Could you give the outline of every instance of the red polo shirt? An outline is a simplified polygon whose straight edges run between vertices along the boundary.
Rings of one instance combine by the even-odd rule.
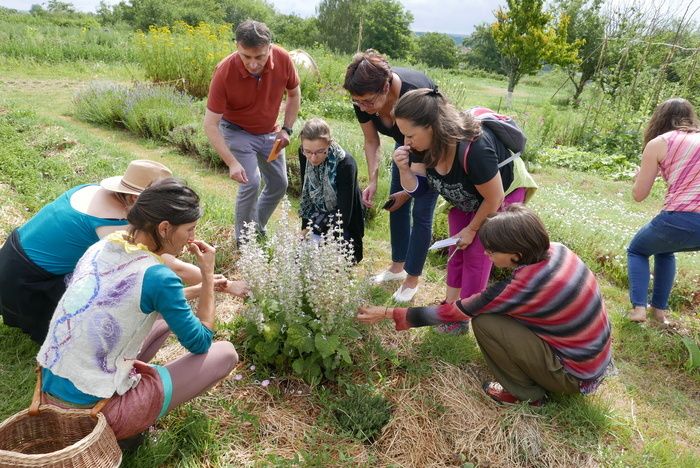
[[[274,131],[284,91],[296,88],[299,84],[299,77],[287,51],[273,44],[271,53],[259,77],[250,74],[245,68],[237,51],[225,59],[216,68],[209,89],[207,108],[214,113],[223,114],[224,119],[239,126],[249,133],[256,135],[270,133]]]

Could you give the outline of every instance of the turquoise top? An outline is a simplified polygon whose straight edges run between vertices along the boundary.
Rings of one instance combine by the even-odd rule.
[[[213,334],[194,314],[185,297],[182,281],[171,269],[164,265],[160,264],[149,267],[145,272],[142,287],[140,305],[141,311],[146,314],[154,312],[160,313],[181,344],[190,352],[196,354],[206,353],[211,345]],[[95,404],[100,398],[85,393],[77,389],[70,380],[54,375],[50,370],[43,368],[42,373],[42,390],[66,402],[81,405]]]
[[[18,229],[20,243],[25,253],[32,262],[50,273],[57,275],[63,275],[73,271],[78,261],[90,246],[99,240],[95,229],[102,226],[127,226],[127,219],[104,219],[83,213],[73,208],[70,203],[71,196],[79,190],[92,184],[85,184],[73,188],[65,192],[52,202],[46,205],[26,223]]]

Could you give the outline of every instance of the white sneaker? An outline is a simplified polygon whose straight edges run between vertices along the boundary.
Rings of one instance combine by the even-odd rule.
[[[418,285],[414,288],[405,288],[402,284],[397,291],[392,296],[395,301],[400,302],[408,302],[412,300],[418,290]]]
[[[407,276],[406,270],[402,270],[398,273],[394,273],[389,270],[385,270],[372,278],[374,283],[381,283],[391,281],[399,281],[399,280],[403,281]]]

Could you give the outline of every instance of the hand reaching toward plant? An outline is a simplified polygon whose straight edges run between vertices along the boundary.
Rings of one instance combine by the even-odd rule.
[[[221,290],[227,293],[238,297],[245,298],[249,295],[250,291],[249,285],[246,281],[242,280],[238,280],[234,281],[230,280],[227,280],[225,288]]]
[[[357,311],[357,320],[362,323],[369,324],[373,324],[381,321],[385,319],[393,318],[393,308],[389,307],[379,306],[360,306]]]

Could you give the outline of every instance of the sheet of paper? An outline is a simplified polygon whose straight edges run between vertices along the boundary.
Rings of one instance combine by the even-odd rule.
[[[459,239],[458,237],[452,237],[437,241],[430,246],[428,250],[435,250],[440,249],[451,246],[456,245]]]

